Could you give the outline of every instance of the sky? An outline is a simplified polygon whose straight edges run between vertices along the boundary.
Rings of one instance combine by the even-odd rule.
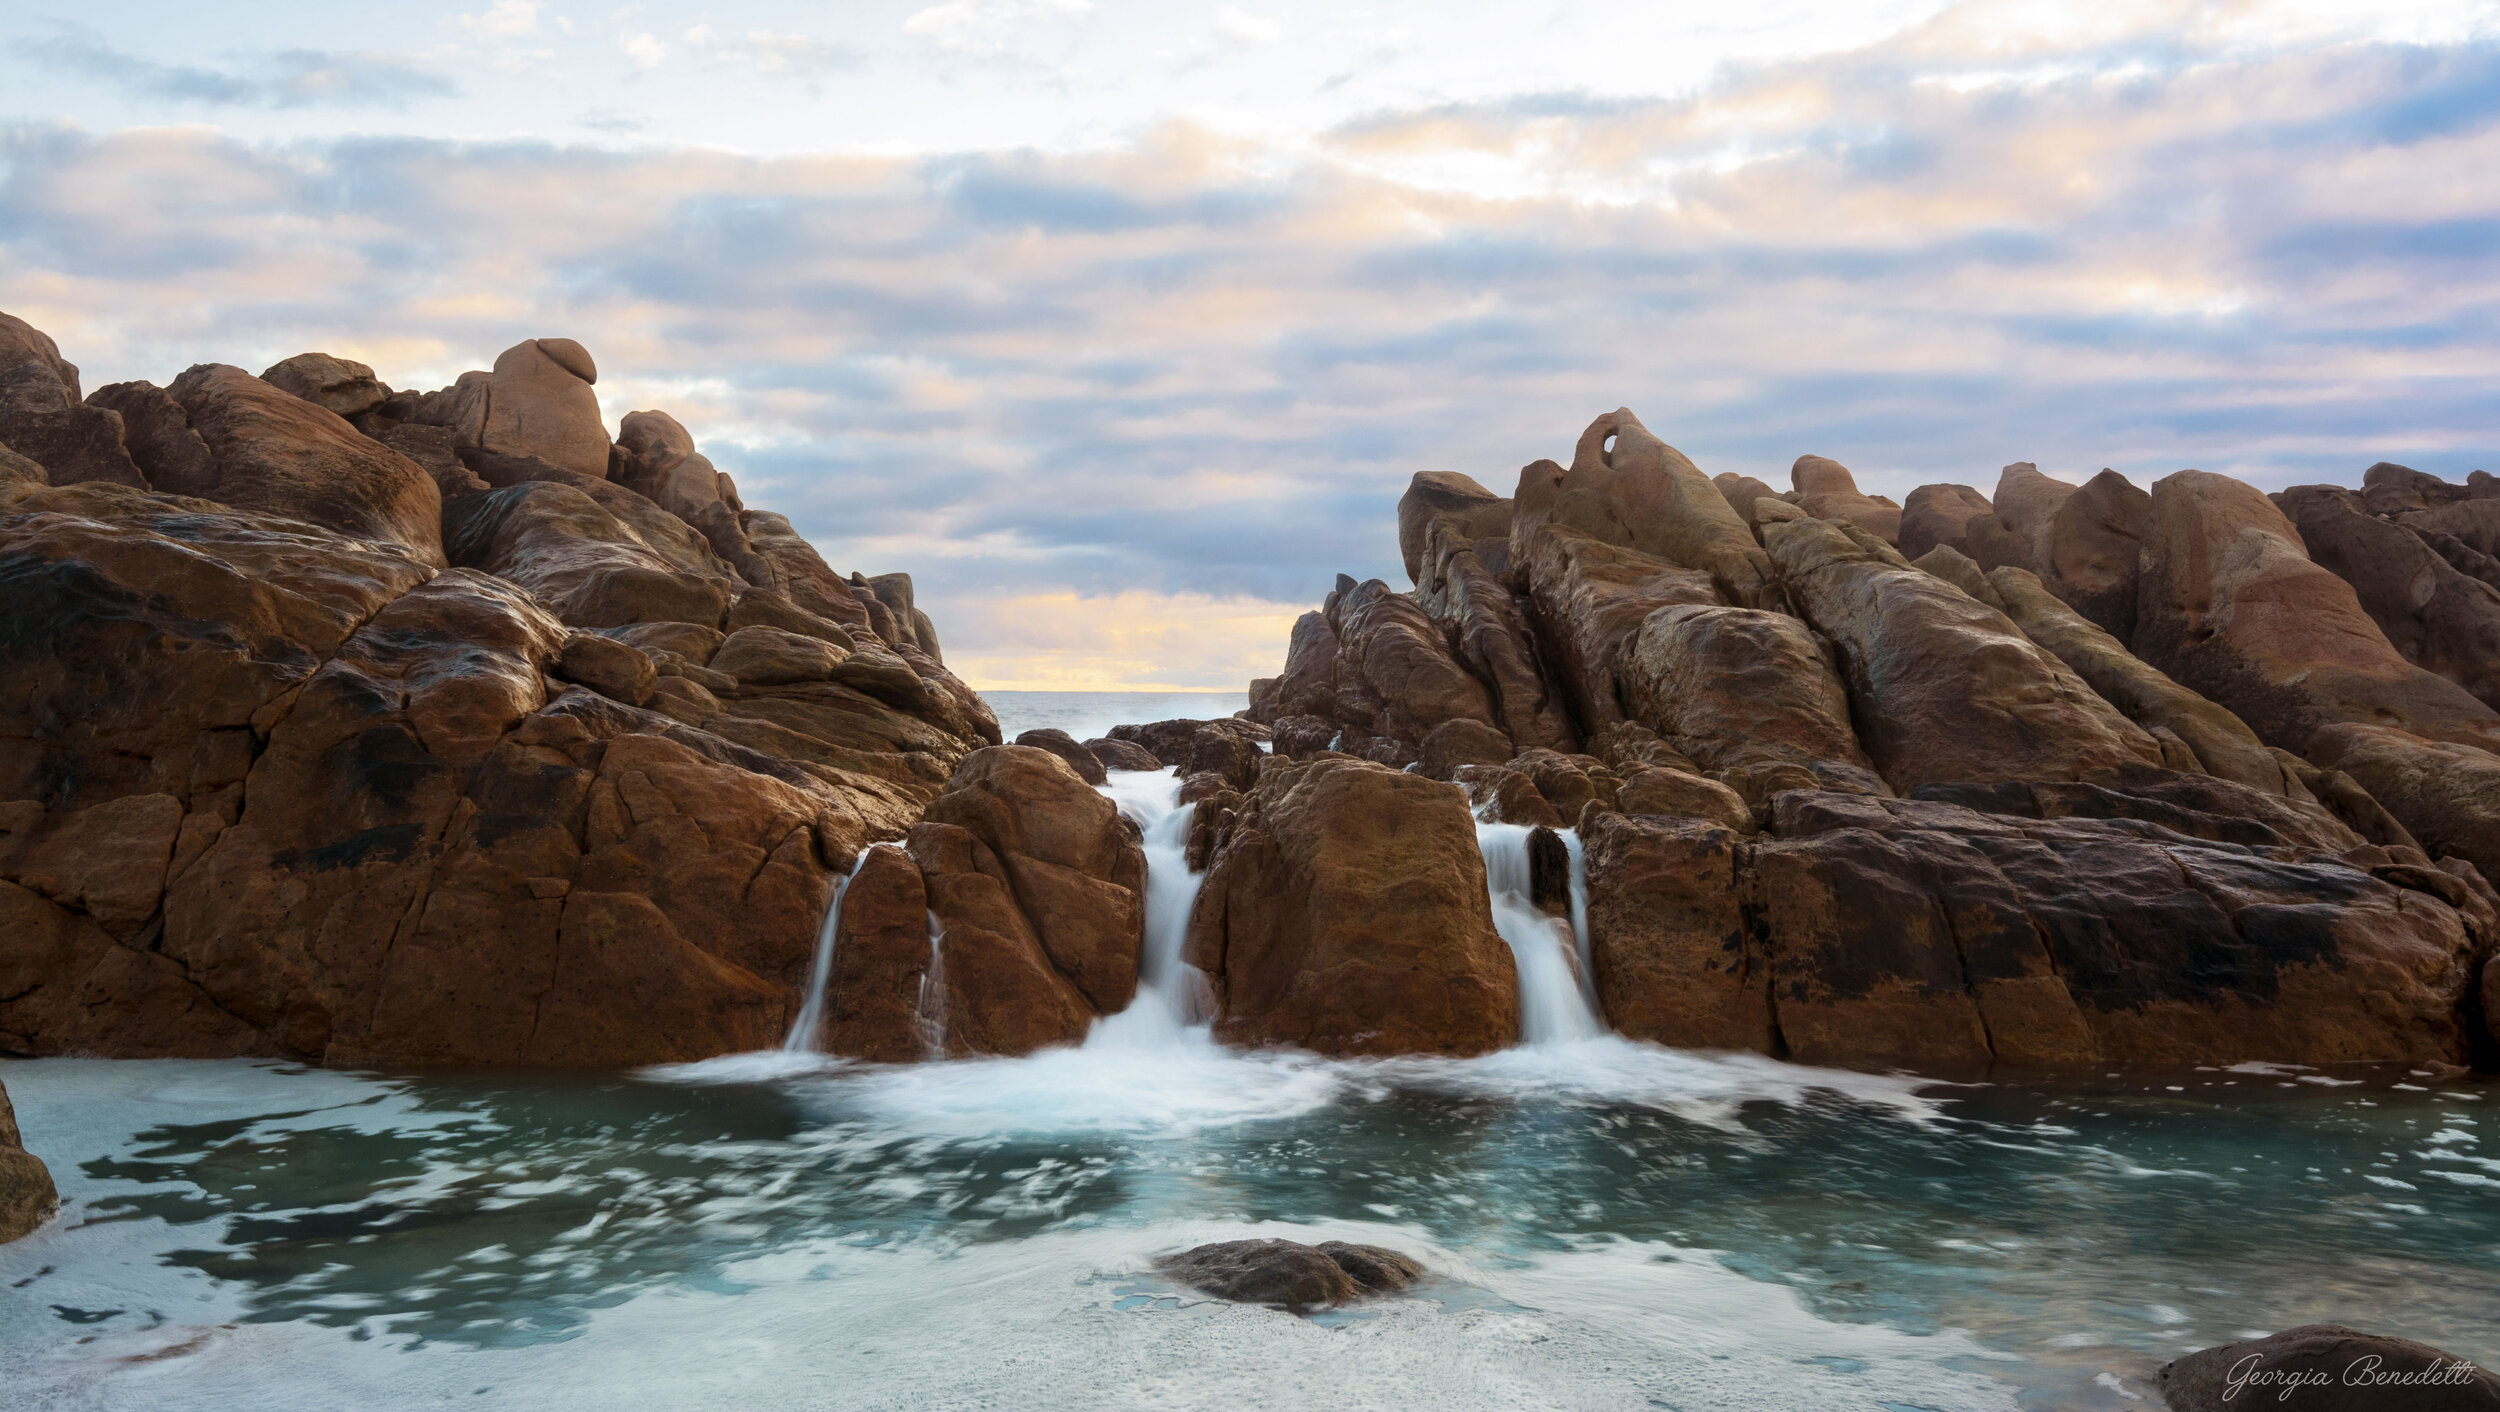
[[[216,360],[255,369],[310,349],[368,362],[393,387],[436,388],[527,336],[573,336],[594,352],[605,413],[672,411],[755,506],[786,512],[839,569],[911,572],[957,670],[981,688],[1223,687],[1278,670],[1289,625],[1343,572],[1402,585],[1393,508],[1414,472],[1460,470],[1500,493],[1619,404],[1698,463],[1785,486],[1800,453],[1836,457],[1876,494],[1942,481],[1990,488],[2008,461],[2077,481],[2110,466],[2143,483],[2191,465],[2276,486],[2343,481],[2383,458],[2455,478],[2500,461],[2500,3],[1667,3],[1305,4],[1017,0],[818,4],[331,3],[312,30],[300,7],[20,0],[0,16],[0,307],[52,333],[92,387]]]

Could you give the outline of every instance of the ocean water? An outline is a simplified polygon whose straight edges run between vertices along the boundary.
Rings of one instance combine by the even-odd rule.
[[[1118,724],[1142,724],[1171,719],[1212,719],[1230,716],[1248,706],[1246,694],[1238,692],[1075,692],[995,691],[981,693],[998,717],[1004,739],[1011,742],[1022,731],[1055,727],[1066,731],[1079,741],[1101,737]]]
[[[1527,906],[1523,839],[1495,825],[1480,832],[1503,936],[1518,957],[1533,1041],[1477,1060],[1341,1061],[1215,1045],[1178,936],[1198,883],[1177,865],[1183,834],[1170,773],[1115,775],[1105,792],[1140,822],[1149,860],[1144,985],[1078,1047],[1024,1057],[881,1067],[780,1050],[628,1073],[356,1074],[258,1062],[33,1060],[1,1067],[30,1146],[49,1161],[67,1202],[61,1218],[0,1252],[0,1382],[9,1408],[1231,1408],[2141,1409],[2160,1405],[2153,1374],[2179,1352],[2306,1322],[2338,1321],[2419,1338],[2486,1364],[2500,1356],[2500,1082],[2378,1066],[2337,1073],[2266,1065],[2046,1084],[1947,1084],[1638,1044],[1604,1033],[1584,999],[1585,929]],[[1413,1292],[1309,1318],[1206,1300],[1155,1273],[1158,1254],[1251,1235],[1374,1242],[1416,1254],[1432,1272]]]

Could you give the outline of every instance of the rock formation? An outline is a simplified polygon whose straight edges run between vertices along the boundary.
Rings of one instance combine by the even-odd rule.
[[[1419,1261],[1384,1247],[1332,1241],[1313,1246],[1277,1239],[1251,1239],[1202,1245],[1159,1260],[1156,1268],[1196,1290],[1231,1302],[1260,1304],[1295,1312],[1336,1306],[1361,1297],[1397,1292],[1409,1287],[1424,1273]]]
[[[59,1202],[56,1188],[45,1163],[27,1151],[5,1088],[0,1086],[0,1243],[10,1242],[31,1233],[49,1219]]]
[[[2200,1350],[2162,1366],[2158,1388],[2171,1412],[2229,1412],[2255,1404],[2304,1412],[2492,1412],[2500,1407],[2500,1375],[2422,1343],[2322,1324],[2297,1326],[2271,1335]]]
[[[963,761],[999,738],[989,710],[916,641],[881,640],[849,587],[776,517],[733,511],[714,527],[747,536],[734,562],[696,523],[612,477],[588,353],[566,340],[534,339],[444,394],[395,394],[346,359],[303,354],[259,377],[205,363],[161,389],[134,382],[101,391],[89,417],[49,340],[5,320],[10,398],[0,436],[39,469],[0,478],[0,570],[12,606],[0,666],[0,1049],[15,1053],[265,1055],[355,1064],[638,1064],[777,1043],[799,1008],[827,897],[871,841],[908,835]]]
[[[2485,611],[2500,568],[2500,493],[2379,466],[2362,492],[2306,487],[2276,505],[2238,481],[2186,471],[2143,490],[2109,470],[2078,486],[2012,464],[1990,498],[1967,486],[1921,486],[1896,510],[1826,457],[1799,457],[1788,493],[1727,473],[1700,497],[1701,473],[1622,410],[1590,426],[1567,469],[1545,461],[1523,471],[1505,546],[1490,539],[1499,505],[1465,477],[1418,478],[1399,515],[1417,591],[1402,608],[1384,584],[1348,580],[1296,629],[1285,672],[1254,690],[1251,709],[1296,773],[1271,768],[1223,826],[1194,936],[1209,970],[1225,970],[1233,1038],[1347,1049],[1346,1033],[1388,1033],[1465,1052],[1413,1017],[1414,995],[1324,987],[1326,919],[1291,915],[1316,870],[1394,875],[1387,849],[1344,838],[1367,862],[1292,852],[1322,822],[1278,808],[1302,770],[1360,771],[1346,752],[1456,783],[1478,819],[1581,831],[1593,986],[1607,1022],[1638,1039],[1928,1070],[2384,1059],[2443,1064],[2500,1059],[2484,991],[2500,929],[2500,723],[2483,699],[2500,653]],[[1536,693],[1421,625],[1440,596],[1434,548],[1464,533],[1481,600],[1508,589],[1520,606],[1507,663],[1533,662],[1584,754],[1519,738],[1495,702]],[[1469,931],[1457,916],[1412,924],[1383,912],[1376,955]],[[1344,639],[1349,603],[1365,625],[1413,624],[1376,666]],[[1448,804],[1369,783],[1372,810],[1404,808],[1417,828]],[[1383,681],[1400,682],[1393,749],[1378,746]]]

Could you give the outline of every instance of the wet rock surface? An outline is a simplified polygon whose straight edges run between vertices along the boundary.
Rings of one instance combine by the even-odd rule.
[[[1314,1246],[1280,1239],[1255,1239],[1205,1244],[1157,1261],[1157,1270],[1202,1292],[1231,1302],[1261,1304],[1298,1313],[1337,1306],[1362,1297],[1396,1292],[1412,1285],[1424,1272],[1419,1262],[1388,1248],[1331,1241]]]
[[[34,1231],[49,1219],[59,1204],[57,1190],[46,1164],[26,1150],[5,1086],[0,1087],[0,1243],[16,1240]]]

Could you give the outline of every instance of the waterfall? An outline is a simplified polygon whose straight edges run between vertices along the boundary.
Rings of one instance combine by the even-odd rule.
[[[815,951],[806,998],[781,1048],[786,1053],[818,1053],[818,1042],[836,942],[842,900],[850,883],[867,860],[869,848],[862,848],[849,874],[835,881],[825,910]]]
[[[930,960],[922,975],[915,1010],[915,1026],[919,1031],[927,1058],[934,1060],[946,1058],[947,997],[943,963],[943,927],[936,913],[932,910],[926,915],[930,942]]]
[[[1496,928],[1513,953],[1521,992],[1523,1041],[1530,1044],[1592,1038],[1606,1033],[1595,1003],[1586,920],[1586,895],[1582,856],[1576,835],[1561,833],[1570,859],[1570,901],[1568,921],[1547,914],[1533,903],[1529,826],[1479,822],[1477,830]]]
[[[1210,989],[1202,972],[1182,959],[1189,919],[1204,876],[1190,872],[1185,852],[1195,809],[1177,804],[1180,782],[1173,773],[1116,772],[1102,789],[1139,828],[1147,865],[1142,946],[1138,995],[1126,1009],[1097,1023],[1087,1046],[1161,1047],[1179,1043],[1185,1030],[1210,1021]]]

